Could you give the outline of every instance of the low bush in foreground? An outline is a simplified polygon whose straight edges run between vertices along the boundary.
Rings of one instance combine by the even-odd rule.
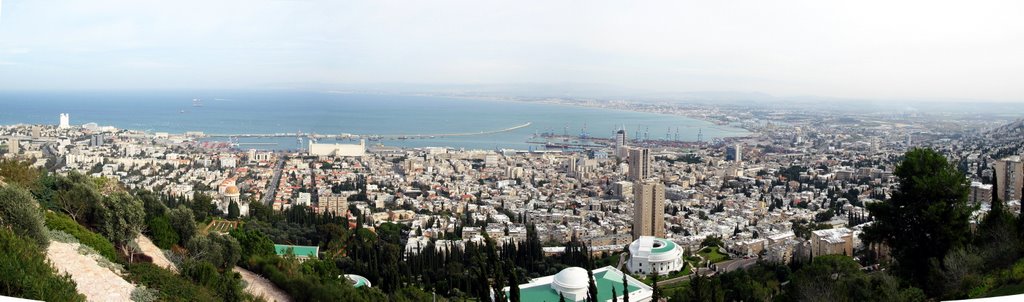
[[[48,228],[52,230],[58,230],[69,234],[77,239],[79,243],[90,247],[96,251],[101,255],[111,261],[116,261],[116,251],[112,242],[100,235],[89,230],[68,217],[64,215],[53,212],[46,212],[45,223]]]
[[[68,275],[59,275],[46,259],[45,252],[34,242],[16,235],[11,231],[5,228],[0,228],[0,277],[0,295],[48,301],[85,301],[85,297],[77,293],[75,284]]]
[[[151,263],[134,263],[127,267],[129,274],[127,277],[131,282],[144,285],[149,288],[158,291],[158,300],[165,301],[218,301],[215,294],[208,289],[183,278],[175,274],[168,270],[159,267]]]

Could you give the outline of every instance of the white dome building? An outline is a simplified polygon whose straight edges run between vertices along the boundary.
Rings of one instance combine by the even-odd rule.
[[[527,283],[519,285],[521,301],[558,301],[563,298],[567,301],[583,301],[587,298],[590,282],[588,273],[585,269],[578,267],[569,267],[553,275],[532,279]],[[628,295],[630,302],[652,302],[653,288],[610,266],[597,269],[592,271],[593,281],[598,290],[598,301],[610,301],[614,299],[621,301]],[[507,302],[510,297],[510,287],[505,287],[501,290],[505,293],[506,300],[500,302]],[[612,297],[613,292],[617,295]]]
[[[670,240],[648,236],[642,236],[629,245],[630,258],[627,264],[628,270],[634,274],[645,274],[656,273],[659,275],[666,275],[672,272],[682,270],[685,263],[682,258],[683,251],[681,247]]]
[[[564,269],[555,275],[551,284],[552,289],[561,294],[568,300],[575,301],[587,296],[589,284],[588,274],[585,269],[578,267],[570,267]]]
[[[248,216],[249,208],[249,204],[246,200],[242,200],[240,191],[238,187],[232,184],[225,187],[219,200],[215,201],[217,208],[226,215],[229,211],[230,204],[235,201],[239,208],[239,216]]]

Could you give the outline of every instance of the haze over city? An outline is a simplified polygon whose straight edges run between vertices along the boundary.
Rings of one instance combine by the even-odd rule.
[[[502,92],[543,92],[548,94],[667,95],[695,92],[761,93],[778,97],[811,96],[854,99],[1024,101],[1024,85],[1017,74],[1024,66],[1024,25],[1018,20],[1024,4],[1018,1],[860,1],[844,3],[807,1],[654,1],[638,3],[617,1],[557,2],[489,1],[203,1],[10,1],[4,1],[0,18],[0,89],[240,89],[263,88],[317,89],[378,87],[446,91],[469,90],[500,86]]]
[[[982,299],[986,302],[1024,301],[1024,87],[1024,3],[1017,1],[544,1],[108,0],[0,1],[0,300],[61,301],[474,302],[940,301]]]

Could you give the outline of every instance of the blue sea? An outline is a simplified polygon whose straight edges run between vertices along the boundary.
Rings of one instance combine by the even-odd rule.
[[[484,135],[402,140],[382,140],[375,142],[390,146],[411,147],[435,146],[474,149],[504,148],[525,149],[539,146],[528,142],[538,133],[549,132],[561,134],[579,135],[584,132],[593,137],[610,138],[619,127],[625,126],[629,136],[648,131],[650,139],[664,139],[667,131],[674,140],[677,127],[680,141],[696,141],[698,131],[702,132],[704,140],[749,135],[747,131],[680,116],[549,104],[425,96],[351,94],[273,90],[261,91],[231,91],[35,92],[0,92],[0,124],[57,124],[59,113],[69,113],[73,126],[95,121],[98,125],[156,132],[182,133],[188,131],[200,131],[210,134],[313,133],[319,134],[402,135],[479,132],[500,130],[531,122],[531,126],[511,131]],[[238,142],[271,142],[277,145],[258,147],[264,149],[298,149],[295,138],[252,139],[242,138]],[[194,98],[201,99],[200,106],[194,106]]]

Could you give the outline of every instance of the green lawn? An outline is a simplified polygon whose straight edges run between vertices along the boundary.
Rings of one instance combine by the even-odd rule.
[[[705,247],[704,249],[700,250],[698,254],[705,258],[704,259],[708,260],[712,263],[717,263],[729,259],[728,255],[723,254],[718,251],[717,248]]]

